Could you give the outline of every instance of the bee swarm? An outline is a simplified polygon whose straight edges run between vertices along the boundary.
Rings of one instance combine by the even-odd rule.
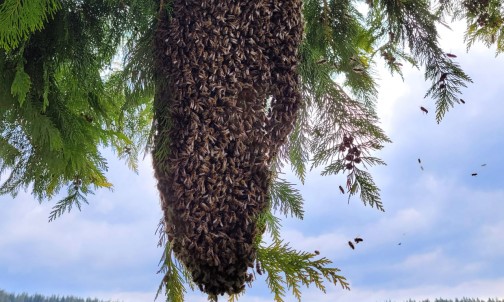
[[[270,164],[293,127],[300,104],[299,79],[296,69],[298,62],[298,49],[302,35],[301,0],[258,0],[254,1],[218,0],[172,0],[173,15],[161,18],[155,35],[157,87],[155,105],[156,133],[153,159],[165,222],[165,230],[176,255],[191,273],[194,281],[202,291],[212,295],[240,293],[244,288],[244,283],[252,281],[252,275],[247,273],[248,267],[253,267],[256,256],[253,241],[259,232],[256,223],[257,217],[268,205],[267,193],[270,181]],[[267,113],[268,102],[272,109]]]

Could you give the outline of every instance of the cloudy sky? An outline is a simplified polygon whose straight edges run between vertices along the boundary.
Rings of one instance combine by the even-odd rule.
[[[351,292],[330,285],[326,295],[312,288],[304,291],[305,301],[401,301],[412,299],[471,297],[504,299],[504,160],[501,152],[504,148],[504,57],[494,57],[494,50],[478,45],[466,54],[459,25],[454,33],[442,29],[444,50],[458,55],[457,60],[475,82],[462,92],[466,105],[458,105],[448,113],[440,125],[435,122],[433,100],[423,98],[427,87],[421,72],[405,67],[405,82],[381,73],[379,111],[383,126],[393,141],[379,154],[389,165],[370,170],[381,190],[386,213],[367,207],[356,197],[348,205],[345,196],[338,192],[337,186],[344,183],[344,176],[321,177],[316,170],[309,174],[306,183],[299,187],[305,198],[305,221],[289,219],[283,221],[283,236],[296,248],[309,251],[320,250],[321,254],[331,259],[351,284]],[[50,201],[39,205],[29,194],[20,193],[15,200],[8,196],[0,197],[0,288],[9,292],[88,296],[129,302],[152,301],[161,277],[155,273],[162,250],[156,247],[157,237],[154,233],[161,214],[150,159],[142,163],[139,175],[129,172],[123,163],[111,160],[108,176],[115,186],[114,192],[100,191],[90,198],[91,204],[83,208],[82,212],[74,211],[51,223],[46,221],[53,205]],[[253,302],[273,301],[263,280],[259,278],[240,301]],[[348,247],[347,241],[358,235],[365,240],[354,251]],[[201,294],[189,294],[188,301],[206,301]],[[419,106],[427,107],[429,114],[422,114]],[[424,171],[420,170],[417,158],[422,158]],[[288,172],[288,180],[297,181]],[[290,295],[285,301],[295,301]]]

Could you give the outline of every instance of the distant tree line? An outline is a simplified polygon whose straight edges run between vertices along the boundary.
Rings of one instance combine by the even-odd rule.
[[[449,299],[445,299],[439,298],[432,301],[432,302],[504,302],[504,300],[498,299],[493,299],[489,298],[488,300],[485,300],[477,298],[465,298],[465,297],[460,299],[456,298],[455,300]],[[428,299],[419,301],[408,299],[410,300],[404,301],[407,302],[431,302],[431,300]],[[389,300],[385,302],[391,302],[391,300]]]
[[[88,298],[84,299],[71,296],[62,297],[54,295],[48,297],[38,294],[30,295],[26,293],[16,294],[8,293],[0,289],[0,302],[110,302],[108,301]]]

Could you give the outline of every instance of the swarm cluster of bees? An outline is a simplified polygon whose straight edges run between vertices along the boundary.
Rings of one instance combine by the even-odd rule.
[[[247,268],[253,268],[256,254],[252,241],[260,232],[255,221],[268,205],[267,193],[270,181],[270,168],[272,161],[294,125],[301,98],[299,90],[299,78],[296,68],[298,64],[298,48],[302,37],[301,1],[266,0],[252,1],[217,0],[175,0],[171,3],[173,10],[172,18],[163,17],[156,31],[156,48],[165,52],[156,54],[157,95],[155,104],[157,129],[153,160],[165,221],[165,229],[174,252],[192,275],[194,281],[202,291],[212,295],[240,293],[252,277]]]

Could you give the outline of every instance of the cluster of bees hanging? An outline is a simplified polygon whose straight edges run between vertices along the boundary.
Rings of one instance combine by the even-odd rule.
[[[271,163],[293,127],[300,104],[299,77],[296,68],[298,64],[298,49],[302,37],[301,0],[268,0],[248,1],[221,0],[171,0],[172,16],[160,18],[156,34],[156,64],[157,88],[155,105],[156,115],[156,133],[153,160],[168,238],[175,254],[188,270],[201,290],[211,295],[240,293],[252,278],[247,268],[253,268],[256,255],[252,240],[258,235],[257,219],[267,206]]]

